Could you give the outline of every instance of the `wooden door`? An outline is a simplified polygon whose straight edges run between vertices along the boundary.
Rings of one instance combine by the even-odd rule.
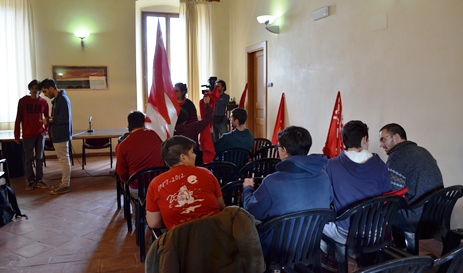
[[[249,47],[247,49],[247,65],[248,69],[247,73],[248,81],[248,104],[247,102],[248,120],[247,125],[256,138],[259,137],[267,138],[267,89],[266,85],[267,79],[266,56],[266,41]]]

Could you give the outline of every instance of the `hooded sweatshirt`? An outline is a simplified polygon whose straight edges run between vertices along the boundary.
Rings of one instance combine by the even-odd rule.
[[[245,187],[243,191],[242,197],[244,201],[244,208],[252,214],[258,220],[264,221],[270,218],[289,213],[318,208],[330,208],[330,204],[333,199],[333,193],[328,176],[323,169],[327,163],[327,159],[320,155],[313,154],[306,156],[292,156],[284,160],[276,165],[276,172],[267,176],[263,179],[262,184],[255,190],[251,187]]]
[[[247,127],[244,131],[240,131],[236,129],[228,133],[223,134],[221,138],[214,143],[216,153],[217,152],[222,151],[230,149],[234,149],[238,148],[245,149],[250,151],[253,149],[254,141],[254,136]]]
[[[334,206],[335,210],[338,214],[343,212],[356,203],[372,197],[378,196],[383,193],[391,190],[391,185],[388,170],[385,164],[377,154],[372,154],[365,150],[361,152],[348,152],[344,151],[337,157],[328,160],[326,170],[332,185],[334,193]],[[340,221],[335,224],[345,230],[349,230],[349,219]]]

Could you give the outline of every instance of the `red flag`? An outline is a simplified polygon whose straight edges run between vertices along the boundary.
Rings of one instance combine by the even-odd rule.
[[[238,107],[240,108],[244,108],[244,106],[246,99],[248,87],[248,83],[246,83],[245,87],[241,96],[240,101]]]
[[[211,134],[211,128],[212,124],[209,124],[200,134],[200,143],[203,153],[203,163],[212,162],[215,157],[215,152],[214,143]],[[210,105],[213,109],[216,102],[220,97],[219,91],[218,91],[217,87],[214,87],[213,91],[208,93],[204,94],[204,97],[209,96],[210,98]],[[205,114],[205,107],[203,98],[200,102],[200,112],[202,118]]]
[[[173,135],[180,108],[172,84],[168,62],[159,21],[158,19],[157,33],[157,37],[153,65],[153,80],[150,92],[147,108],[146,127],[155,131],[163,141]]]
[[[344,148],[344,145],[342,139],[343,120],[342,113],[342,103],[341,98],[340,91],[338,91],[336,100],[332,114],[332,117],[325,145],[323,149],[323,154],[331,158],[338,156]]]
[[[278,145],[278,132],[284,129],[285,128],[284,121],[284,105],[285,97],[284,93],[282,93],[278,113],[276,119],[274,130],[272,138],[272,144],[276,145],[277,143]]]

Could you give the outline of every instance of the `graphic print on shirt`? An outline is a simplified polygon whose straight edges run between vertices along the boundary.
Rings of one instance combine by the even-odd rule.
[[[194,199],[194,190],[188,189],[187,185],[182,185],[178,191],[174,194],[169,196],[168,199],[170,203],[169,207],[181,208],[183,209],[182,214],[186,214],[192,212],[197,208],[202,205],[197,202],[201,202],[205,199]],[[198,183],[197,177],[195,175],[191,175],[187,177],[188,184],[192,185]],[[196,203],[196,205],[193,204]]]

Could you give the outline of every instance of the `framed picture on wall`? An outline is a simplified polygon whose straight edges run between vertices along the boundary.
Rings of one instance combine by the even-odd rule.
[[[63,66],[53,65],[52,68],[53,78],[57,85],[58,89],[79,89],[106,90],[108,89],[107,66]]]

